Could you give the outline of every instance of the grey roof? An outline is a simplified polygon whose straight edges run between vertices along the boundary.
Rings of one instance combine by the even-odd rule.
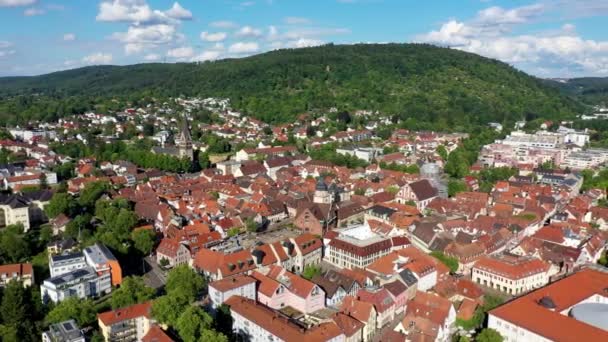
[[[52,263],[73,259],[77,259],[85,257],[84,256],[82,252],[74,252],[76,253],[71,253],[59,255],[55,255],[51,257],[51,259]]]
[[[575,306],[571,309],[571,316],[578,320],[603,330],[608,330],[608,304],[602,303],[584,303]]]
[[[71,272],[50,278],[45,280],[45,282],[49,282],[57,286],[74,281],[74,280],[86,277],[91,278],[95,276],[96,274],[95,270],[91,267],[84,268],[78,269]]]
[[[375,205],[369,209],[369,212],[371,212],[379,216],[385,216],[389,217],[390,216],[397,211],[397,210],[384,206],[379,205]]]
[[[84,336],[82,332],[75,321],[74,319],[50,325],[47,334],[51,336],[51,341],[63,342],[67,342],[79,340],[84,340]]]
[[[408,269],[405,269],[399,273],[399,275],[403,282],[409,287],[415,285],[418,281],[414,274]]]
[[[49,190],[37,190],[39,191],[28,192],[24,193],[23,196],[28,199],[32,201],[39,201],[43,202],[50,201],[53,195],[53,192]]]
[[[24,208],[29,207],[29,202],[30,202],[26,197],[19,195],[11,194],[13,195],[0,195],[0,204],[2,205],[6,205],[12,208],[13,209]]]
[[[101,264],[105,263],[109,260],[116,260],[116,259],[109,249],[104,245],[97,243],[85,248],[84,253],[96,264]]]

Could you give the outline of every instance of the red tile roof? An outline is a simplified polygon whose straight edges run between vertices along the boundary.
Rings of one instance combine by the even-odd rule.
[[[581,341],[582,336],[585,341],[608,341],[608,332],[582,322],[560,313],[593,295],[608,296],[608,273],[590,269],[586,269],[568,277],[509,302],[493,310],[488,313],[551,340],[568,341]],[[548,309],[540,305],[539,301],[545,297],[550,298],[555,305],[555,310]]]
[[[236,313],[259,326],[273,335],[285,341],[319,342],[331,340],[341,335],[343,331],[334,323],[324,323],[311,329],[306,330],[290,322],[287,318],[282,316],[277,312],[252,300],[237,296],[233,296],[225,302],[230,307],[231,311]]]
[[[221,292],[225,292],[251,284],[256,282],[256,279],[249,276],[242,275],[238,275],[233,277],[227,278],[209,283],[209,286],[212,287]]]
[[[492,257],[482,257],[475,263],[474,268],[480,269],[490,273],[496,274],[513,280],[525,278],[538,273],[547,272],[550,266],[549,264],[539,259],[534,259],[510,257],[505,257],[500,258]]]
[[[141,341],[144,342],[173,342],[174,340],[165,333],[158,325],[154,324],[149,329],[147,334],[143,337]]]
[[[6,278],[11,278],[13,274],[15,274],[20,277],[24,275],[28,275],[33,276],[33,271],[32,264],[28,263],[23,263],[19,264],[12,264],[0,265],[0,277],[6,274]]]
[[[150,313],[152,305],[152,301],[140,304],[137,304],[127,307],[98,314],[98,320],[104,324],[105,326],[109,326],[117,323],[138,318],[144,316],[150,319],[151,315]]]

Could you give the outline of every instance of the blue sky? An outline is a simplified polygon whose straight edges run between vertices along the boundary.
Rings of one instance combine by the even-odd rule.
[[[275,49],[311,46],[332,42],[347,44],[362,42],[426,42],[455,48],[502,60],[532,74],[545,77],[608,76],[608,0],[538,0],[534,1],[464,0],[240,0],[182,0],[178,2],[154,0],[0,0],[0,75],[32,75],[96,64],[129,64],[147,62],[182,62],[212,60],[230,57],[237,58]]]

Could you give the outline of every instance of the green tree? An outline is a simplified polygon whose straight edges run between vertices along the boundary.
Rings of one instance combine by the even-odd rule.
[[[155,319],[162,323],[170,325],[175,326],[178,318],[187,304],[173,295],[166,295],[158,298],[153,302],[152,307],[152,314]]]
[[[168,295],[174,296],[184,303],[192,303],[198,298],[206,284],[204,278],[192,269],[186,265],[181,265],[174,268],[169,272],[165,288]]]
[[[310,280],[314,277],[318,275],[321,275],[322,271],[321,267],[317,265],[307,265],[304,269],[302,273],[302,277],[308,280]]]
[[[131,210],[128,202],[121,199],[110,201],[98,201],[96,205],[95,214],[103,223],[97,230],[96,235],[97,239],[113,249],[125,254],[128,252],[128,245],[131,235],[131,229],[138,223],[138,216]]]
[[[143,278],[134,276],[125,277],[120,287],[112,292],[111,303],[112,309],[116,309],[129,306],[135,304],[142,303],[153,298],[155,294],[155,290],[145,285]]]
[[[455,258],[447,256],[443,253],[439,251],[435,251],[430,253],[430,255],[434,257],[440,261],[447,266],[450,270],[450,272],[454,273],[457,272],[459,265],[458,260]]]
[[[490,328],[485,328],[487,329],[483,329],[475,338],[475,341],[480,342],[501,342],[504,340],[502,336],[495,330]]]
[[[93,208],[97,200],[108,190],[109,186],[107,182],[101,181],[96,181],[87,184],[81,192],[78,201],[80,205],[86,208]]]
[[[448,152],[444,145],[439,145],[436,150],[436,152],[444,161],[448,160]]]
[[[26,292],[21,282],[19,281],[10,281],[4,289],[1,303],[0,304],[0,317],[5,325],[12,326],[18,326],[28,318],[28,310]]]
[[[23,233],[23,225],[18,224],[5,227],[0,233],[0,262],[5,263],[14,263],[19,262],[29,257],[32,253],[30,246]]]
[[[200,341],[204,330],[210,329],[213,321],[212,317],[201,309],[200,307],[194,306],[188,306],[186,310],[182,312],[177,320],[175,327],[181,338],[186,342],[191,342]]]
[[[45,319],[46,324],[58,323],[70,319],[75,319],[79,326],[84,327],[94,324],[97,320],[95,306],[92,300],[87,299],[83,300],[75,297],[71,297],[64,300],[57,304],[47,315]]]
[[[257,232],[258,228],[258,224],[251,218],[247,218],[244,223],[245,223],[246,230],[249,232]]]
[[[66,193],[55,193],[49,202],[44,209],[46,214],[49,218],[53,218],[57,217],[60,213],[69,214],[71,208],[73,208],[75,203],[72,196]]]
[[[146,256],[150,254],[155,244],[156,235],[154,231],[143,229],[139,229],[141,230],[136,230],[131,233],[131,239],[133,240],[135,248],[144,255]]]
[[[466,191],[468,189],[466,184],[463,181],[454,179],[450,179],[448,182],[448,196],[452,197],[456,195],[457,193]]]

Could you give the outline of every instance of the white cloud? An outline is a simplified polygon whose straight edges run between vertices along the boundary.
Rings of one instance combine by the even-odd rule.
[[[437,30],[418,36],[416,40],[455,48],[512,63],[527,71],[544,76],[575,76],[588,74],[601,75],[608,75],[608,41],[587,40],[577,35],[575,26],[567,23],[557,31],[540,32],[534,35],[526,34],[512,34],[514,27],[534,21],[545,9],[542,5],[532,5],[507,10],[497,7],[493,7],[480,11],[474,19],[465,22],[455,20],[451,20],[445,23]]]
[[[151,53],[153,54],[149,54],[145,56],[144,55],[144,60],[149,61],[156,61],[160,60],[161,56],[158,54]]]
[[[135,24],[147,24],[170,23],[176,24],[181,20],[188,20],[192,19],[192,13],[188,10],[182,7],[178,2],[174,2],[173,7],[166,11],[157,10],[153,9],[147,4],[146,0],[103,0],[99,6],[99,12],[95,20],[105,22],[129,22]]]
[[[203,61],[216,60],[220,58],[222,54],[222,51],[214,50],[207,50],[196,56],[190,60],[194,62],[199,61]]]
[[[96,18],[97,21],[112,22],[127,22],[140,23],[163,22],[167,21],[167,16],[159,10],[152,10],[145,0],[103,0],[99,6],[99,12]]]
[[[546,8],[543,4],[531,4],[533,5],[523,6],[507,10],[497,6],[490,7],[486,9],[479,11],[477,17],[477,22],[489,25],[509,25],[525,23],[537,18],[544,12]]]
[[[112,60],[112,54],[106,53],[97,53],[86,56],[82,60],[83,64],[95,65],[110,64]]]
[[[0,41],[0,58],[3,58],[13,54],[15,54],[16,51],[11,49],[12,50],[7,50],[13,46],[14,45],[10,42],[6,41]]]
[[[317,46],[322,45],[324,42],[321,40],[315,39],[301,38],[299,39],[287,42],[286,47],[291,48],[299,48]]]
[[[228,50],[230,53],[239,54],[255,53],[255,52],[259,51],[259,44],[254,42],[238,42],[231,45]]]
[[[177,2],[175,2],[172,7],[172,8],[166,11],[165,13],[170,17],[175,19],[184,20],[189,20],[193,19],[192,12],[184,8]]]
[[[124,43],[124,50],[127,55],[135,54],[144,52],[149,49],[156,48],[162,45],[172,45],[180,43],[184,39],[184,35],[178,31],[181,21],[192,19],[192,13],[188,10],[182,7],[178,2],[174,2],[172,7],[168,10],[164,11],[153,9],[149,6],[146,0],[102,0],[99,6],[99,10],[96,20],[106,22],[128,22],[129,26],[126,32],[116,32],[110,37]]]
[[[291,25],[306,24],[310,24],[311,22],[308,18],[298,17],[288,17],[284,18],[284,20],[285,23]]]
[[[243,37],[256,38],[261,36],[263,32],[259,29],[249,26],[244,26],[236,32],[236,36],[239,37]]]
[[[216,21],[211,23],[208,25],[215,28],[228,29],[233,29],[238,27],[238,24],[234,22],[230,21]]]
[[[67,33],[63,35],[63,40],[66,41],[74,41],[76,39],[76,35],[73,33]]]
[[[167,56],[173,58],[180,59],[189,58],[193,56],[194,55],[194,51],[192,47],[180,47],[178,48],[172,49],[167,52]]]
[[[14,50],[0,50],[0,58],[6,57],[10,55],[15,54],[16,51]]]
[[[0,0],[0,7],[17,7],[33,5],[33,4],[37,3],[37,0]]]
[[[205,32],[201,32],[200,37],[201,40],[209,42],[219,42],[224,41],[227,37],[227,33],[223,32],[219,32],[211,33],[204,31]]]
[[[125,44],[125,53],[130,54],[139,53],[147,49],[169,44],[174,42],[178,42],[183,39],[183,35],[179,33],[174,25],[162,24],[155,24],[157,25],[139,26],[130,26],[127,32],[114,33],[112,37],[115,39],[120,41]]]
[[[27,16],[33,16],[42,15],[46,13],[46,11],[42,9],[38,8],[29,8],[24,11],[24,15]]]

